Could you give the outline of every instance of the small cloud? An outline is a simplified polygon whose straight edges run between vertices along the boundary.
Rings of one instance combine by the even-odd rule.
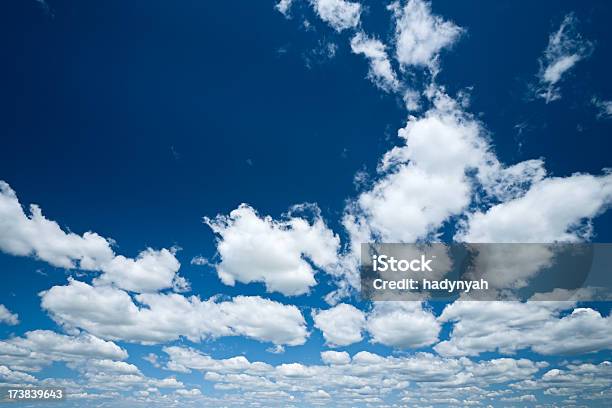
[[[285,352],[285,348],[281,345],[274,345],[276,346],[272,346],[266,349],[267,352],[275,354],[281,354]]]
[[[142,357],[143,360],[147,361],[157,368],[160,368],[161,366],[158,360],[158,356],[157,355],[153,353],[150,353],[145,356]]]
[[[19,324],[19,320],[18,315],[19,314],[13,313],[9,310],[2,304],[0,304],[0,323],[4,323],[10,325],[14,325],[12,326]]]
[[[539,59],[540,69],[538,75],[539,81],[539,85],[536,90],[536,96],[545,99],[546,103],[551,102],[560,98],[561,94],[558,84],[567,72],[575,66],[580,61],[590,56],[594,48],[593,43],[583,39],[581,34],[577,30],[578,20],[573,13],[566,15],[558,30],[552,33],[549,38],[549,42],[544,52],[544,55]]]
[[[170,150],[174,159],[177,160],[181,159],[180,158],[180,155],[173,145],[171,145],[170,148]]]
[[[594,96],[591,100],[592,104],[597,108],[597,119],[605,119],[612,118],[612,100],[605,101],[600,99]]]
[[[319,40],[317,46],[309,52],[303,54],[302,57],[304,60],[305,64],[308,69],[312,68],[314,64],[322,64],[327,61],[335,57],[338,49],[338,45],[336,43],[324,40]]]
[[[214,266],[214,264],[210,262],[207,258],[200,256],[196,256],[192,258],[193,259],[189,262],[193,265],[202,266]]]
[[[294,0],[281,0],[275,5],[275,9],[281,13],[284,17],[288,19],[291,18],[290,11],[293,1]]]

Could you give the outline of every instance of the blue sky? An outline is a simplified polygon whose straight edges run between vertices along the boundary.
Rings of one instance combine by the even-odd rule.
[[[343,405],[352,406],[468,406],[608,406],[610,399],[612,331],[609,303],[497,304],[479,314],[482,304],[372,303],[360,301],[355,283],[355,244],[364,241],[411,242],[418,240],[493,242],[612,241],[610,160],[612,112],[612,84],[609,80],[611,6],[605,2],[423,2],[271,1],[231,4],[207,2],[117,1],[78,2],[21,0],[3,4],[0,115],[2,200],[0,204],[0,268],[5,271],[1,294],[0,382],[66,386],[74,406],[238,405],[291,406]],[[42,217],[31,212],[29,204],[41,206]]]

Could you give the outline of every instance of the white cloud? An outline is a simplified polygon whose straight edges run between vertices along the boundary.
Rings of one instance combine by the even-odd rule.
[[[396,35],[395,39],[396,47],[396,57],[402,67],[415,66],[423,66],[434,68],[437,63],[437,57],[441,50],[451,46],[459,37],[463,31],[460,27],[449,21],[445,21],[439,16],[433,15],[430,3],[422,0],[410,0],[402,7],[399,2],[392,3],[389,7],[394,13],[396,28]]]
[[[227,216],[218,215],[214,220],[206,218],[205,221],[219,237],[217,247],[221,260],[217,267],[218,276],[225,284],[233,286],[237,280],[244,283],[257,282],[264,282],[268,292],[277,291],[287,295],[298,295],[307,293],[312,286],[316,285],[315,274],[312,264],[329,272],[337,262],[337,251],[339,247],[339,238],[328,229],[315,207],[307,206],[295,206],[293,211],[313,210],[314,214],[311,220],[287,214],[283,220],[277,221],[269,217],[260,217],[253,208],[243,204]]]
[[[106,341],[88,334],[81,334],[74,336],[65,335],[46,330],[27,331],[22,337],[16,337],[0,341],[0,363],[21,371],[37,371],[55,361],[72,362],[72,363],[92,359],[115,360],[124,360],[128,355],[126,351],[111,341]]]
[[[454,102],[442,94],[436,101],[436,106],[419,119],[411,117],[405,128],[399,130],[398,134],[405,141],[404,145],[394,148],[385,154],[379,166],[380,178],[371,189],[360,194],[358,198],[348,206],[343,223],[350,234],[353,251],[357,251],[359,243],[375,241],[384,242],[413,242],[436,233],[443,223],[453,216],[462,213],[470,203],[472,194],[472,183],[465,173],[470,169],[488,169],[495,161],[479,123],[469,116],[462,113]]]
[[[581,35],[577,32],[577,27],[578,21],[572,13],[565,16],[565,17],[559,29],[551,34],[549,38],[549,42],[540,61],[540,70],[538,74],[540,82],[540,86],[538,90],[538,96],[546,100],[547,103],[555,100],[561,97],[560,90],[557,84],[568,71],[577,63],[590,55],[593,49],[593,44],[583,39]]]
[[[365,316],[363,312],[351,305],[343,303],[326,310],[313,312],[315,327],[322,331],[327,344],[334,347],[339,346],[346,346],[358,342],[362,340],[362,331],[365,324]]]
[[[286,17],[290,17],[290,11],[293,1],[294,0],[279,0],[277,4],[275,6],[276,10],[277,10]]]
[[[20,385],[26,383],[33,383],[38,382],[36,378],[29,374],[17,371],[12,370],[4,365],[0,365],[0,383],[5,384],[16,384]]]
[[[428,311],[423,310],[420,302],[403,302],[384,301],[382,302],[376,302],[374,308],[367,318],[367,329],[371,336],[373,343],[380,343],[389,346],[399,348],[418,348],[430,345],[438,341],[438,336],[441,327],[432,313]]]
[[[226,399],[238,393],[245,398],[257,398],[257,402],[264,405],[273,405],[273,398],[287,398],[290,394],[297,403],[304,401],[311,402],[333,398],[334,406],[362,406],[369,402],[380,406],[387,397],[415,390],[423,390],[422,403],[432,403],[447,393],[457,398],[484,394],[487,389],[495,389],[497,384],[506,384],[518,381],[532,381],[535,375],[548,366],[547,363],[523,359],[503,358],[473,362],[466,358],[444,358],[428,353],[419,353],[407,356],[391,356],[385,357],[366,351],[358,352],[351,357],[348,353],[329,351],[320,354],[325,365],[308,365],[294,362],[275,365],[251,361],[241,356],[219,360],[192,349],[181,347],[169,347],[165,349],[169,356],[168,369],[184,372],[194,370],[203,371],[205,380],[212,382],[217,392],[223,392]],[[513,391],[497,394],[506,397],[511,395]],[[409,387],[413,382],[418,387]]]
[[[9,310],[2,304],[0,304],[0,323],[4,323],[10,325],[15,325],[19,324],[19,319],[17,314],[13,313]]]
[[[591,101],[596,108],[598,109],[597,116],[598,119],[604,119],[612,117],[612,100],[602,100],[594,96]]]
[[[203,301],[197,296],[186,297],[176,293],[164,294],[142,294],[135,296],[137,305],[128,293],[116,288],[104,286],[93,286],[71,279],[67,286],[55,286],[47,291],[41,293],[43,309],[49,312],[54,320],[69,329],[80,328],[103,338],[150,344],[164,342],[184,337],[193,341],[224,336],[245,336],[278,344],[296,345],[304,343],[308,334],[302,314],[295,306],[286,305],[256,296],[239,296],[227,301],[222,301],[216,297]]]
[[[136,259],[127,258],[121,255],[116,256],[107,264],[103,267],[104,273],[94,281],[97,285],[114,284],[123,289],[138,292],[152,292],[161,289],[172,287],[173,282],[180,267],[180,264],[176,258],[173,251],[165,249],[157,251],[150,248],[140,253]]]
[[[369,38],[364,32],[358,32],[351,40],[351,49],[354,54],[362,54],[368,59],[370,67],[369,66],[368,78],[378,87],[388,92],[399,90],[400,84],[392,67],[386,51],[385,46],[381,41],[373,38]]]
[[[310,0],[310,1],[319,17],[337,31],[339,32],[343,30],[356,27],[360,23],[361,5],[360,3],[343,0]]]
[[[176,274],[180,266],[174,255],[174,250],[164,249],[157,251],[150,248],[140,253],[135,260],[114,253],[111,246],[114,242],[93,232],[85,232],[82,236],[71,232],[65,233],[57,223],[44,217],[40,208],[34,204],[30,206],[30,215],[25,214],[14,191],[4,181],[0,181],[0,250],[13,255],[22,256],[33,256],[54,266],[70,269],[77,268],[89,271],[102,271],[103,273],[96,281],[100,284],[114,284],[122,288],[138,292],[154,291],[171,287],[178,282],[179,286],[185,286],[187,282]]]
[[[612,174],[599,177],[589,175],[577,174],[566,178],[549,178],[536,182],[522,196],[494,206],[484,212],[478,211],[469,215],[467,221],[457,233],[456,239],[466,242],[516,242],[520,243],[565,241],[574,242],[590,238],[589,221],[608,208],[612,201]]]
[[[251,363],[245,356],[238,356],[226,359],[217,360],[192,348],[188,348],[175,346],[165,347],[162,349],[169,357],[169,361],[166,368],[173,371],[184,372],[188,372],[192,370],[196,370],[223,374],[241,372],[254,373],[254,374],[272,371],[273,367],[266,363],[259,362]]]
[[[32,255],[57,267],[70,268],[79,267],[86,270],[96,269],[103,263],[111,260],[114,254],[110,246],[110,241],[93,232],[87,232],[80,236],[71,232],[65,233],[56,222],[46,219],[37,205],[31,204],[30,209],[30,217],[24,213],[15,193],[6,182],[0,180],[0,249],[12,255],[25,256]]]
[[[333,347],[345,346],[359,342],[363,339],[362,334],[365,330],[369,333],[372,343],[378,343],[397,348],[415,348],[424,347],[437,342],[440,329],[440,325],[432,313],[422,309],[420,302],[403,302],[385,301],[383,302],[375,302],[374,307],[369,313],[365,313],[351,305],[342,303],[326,310],[313,312],[315,327],[322,331],[327,344]]]
[[[488,302],[484,304],[480,302],[456,302],[447,306],[439,318],[440,322],[454,322],[450,340],[439,343],[434,348],[438,353],[447,356],[477,355],[482,352],[493,351],[512,354],[523,349],[530,349],[535,352],[548,355],[579,354],[612,349],[612,325],[609,317],[603,317],[595,310],[584,308],[577,308],[572,313],[565,315],[561,312],[572,308],[574,304],[567,302]]]
[[[612,175],[595,176],[578,174],[563,178],[547,178],[543,160],[529,160],[509,166],[500,163],[490,147],[487,131],[474,117],[464,112],[463,107],[446,95],[440,87],[427,93],[435,105],[420,118],[410,117],[406,126],[397,133],[406,143],[393,148],[384,155],[378,167],[379,178],[370,187],[347,205],[343,222],[349,236],[349,252],[342,257],[339,270],[344,274],[343,286],[327,300],[334,301],[346,294],[350,287],[359,288],[359,244],[365,242],[401,242],[412,243],[421,240],[436,240],[445,224],[456,227],[455,240],[466,242],[535,242],[578,241],[591,238],[591,220],[607,209],[612,201]]]
[[[335,365],[342,365],[349,364],[351,360],[350,355],[346,352],[331,351],[327,351],[321,352],[321,357],[322,361],[326,364]]]

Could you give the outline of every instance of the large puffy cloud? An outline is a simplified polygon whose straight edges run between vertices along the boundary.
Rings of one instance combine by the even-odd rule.
[[[376,303],[370,312],[365,313],[351,305],[341,303],[329,309],[313,313],[315,325],[322,332],[327,344],[333,347],[349,345],[361,341],[363,332],[368,331],[372,343],[379,343],[396,348],[418,348],[427,346],[437,342],[440,329],[440,325],[432,313],[423,309],[420,302],[404,302],[385,301]]]
[[[310,1],[319,17],[337,31],[341,31],[347,29],[356,27],[360,21],[361,7],[360,3],[343,0],[310,0]]]
[[[71,280],[67,286],[55,286],[41,294],[43,308],[49,312],[54,320],[69,329],[80,328],[103,338],[123,340],[148,344],[164,342],[177,339],[183,336],[193,341],[224,336],[244,336],[277,344],[297,345],[304,343],[308,334],[302,314],[295,306],[286,305],[256,296],[239,296],[227,301],[222,301],[215,297],[203,301],[197,296],[186,297],[176,293],[164,294],[142,294],[135,296],[137,305],[128,293],[116,288],[105,286],[91,286],[87,283]]]
[[[368,37],[364,32],[358,32],[351,40],[351,49],[354,54],[362,54],[369,60],[369,69],[368,78],[376,85],[380,88],[386,91],[397,91],[400,85],[387,54],[385,45],[378,39]]]
[[[455,237],[466,242],[546,242],[565,241],[574,242],[589,238],[590,229],[582,228],[585,224],[606,209],[612,202],[612,174],[599,177],[589,175],[578,174],[564,178],[548,178],[536,183],[522,196],[496,205],[483,212],[479,211],[469,216],[467,222]]]
[[[86,232],[81,236],[71,232],[66,234],[57,223],[44,217],[39,206],[32,204],[30,208],[30,216],[25,214],[16,194],[6,182],[0,180],[0,249],[12,255],[25,256],[32,255],[57,267],[70,268],[78,267],[88,270],[99,268],[102,263],[112,260],[114,254],[108,240],[93,232]]]
[[[437,232],[445,222],[465,211],[471,202],[473,181],[467,174],[469,170],[478,169],[481,179],[490,179],[494,173],[499,173],[500,165],[492,154],[480,124],[470,116],[463,113],[457,103],[439,91],[434,98],[435,106],[420,118],[410,118],[407,125],[397,133],[406,143],[392,149],[385,154],[379,165],[380,177],[369,190],[363,192],[349,204],[342,222],[349,234],[351,253],[343,259],[344,272],[349,286],[360,287],[357,271],[359,244],[365,242],[402,242],[413,243],[420,239],[435,238]]]
[[[17,314],[13,313],[9,310],[2,304],[0,304],[0,323],[4,323],[10,325],[16,325],[19,323],[19,319]]]
[[[434,106],[420,118],[411,117],[406,126],[397,133],[406,141],[404,145],[395,147],[385,154],[378,167],[379,178],[348,205],[342,222],[349,234],[350,251],[341,261],[345,287],[359,287],[358,273],[359,245],[364,242],[403,242],[412,243],[422,240],[437,240],[441,229],[447,224],[456,229],[454,240],[466,242],[530,242],[581,241],[590,238],[592,219],[607,209],[612,201],[612,175],[597,176],[578,174],[567,177],[546,177],[543,160],[529,160],[509,166],[500,163],[490,147],[486,130],[474,117],[464,112],[462,107],[438,88],[430,91]],[[543,253],[537,264],[545,266],[553,254]],[[532,270],[521,278],[527,279],[536,271]],[[535,265],[531,256],[527,261]]]
[[[136,259],[127,258],[121,255],[114,257],[113,260],[104,266],[104,274],[95,280],[96,284],[115,284],[119,287],[127,290],[139,292],[150,292],[169,287],[176,283],[176,272],[180,269],[180,264],[176,258],[173,251],[165,249],[157,251],[150,248],[139,254]]]
[[[581,60],[589,56],[592,51],[593,47],[592,43],[583,39],[581,35],[577,32],[577,27],[578,21],[572,13],[565,16],[558,30],[550,35],[548,44],[540,61],[540,71],[538,75],[540,82],[540,86],[538,90],[538,96],[545,99],[547,103],[560,98],[561,94],[558,85],[564,75],[577,63]]]
[[[432,14],[430,3],[422,0],[410,0],[403,6],[398,2],[393,3],[388,7],[394,12],[396,27],[396,57],[402,67],[415,66],[423,66],[434,67],[437,61],[437,56],[442,49],[450,46],[456,41],[463,31],[460,27],[449,21],[445,21],[440,17]]]
[[[144,251],[134,260],[114,253],[112,247],[113,241],[92,232],[86,232],[82,235],[63,231],[57,222],[47,219],[42,213],[40,207],[34,204],[30,206],[30,216],[25,213],[15,193],[6,182],[0,180],[0,250],[13,255],[22,256],[33,256],[54,266],[70,269],[77,268],[90,271],[103,271],[97,282],[101,284],[113,284],[125,289],[140,292],[154,291],[175,286],[183,287],[187,284],[176,273],[181,265],[174,255],[174,250],[163,249],[159,251],[150,248]]]
[[[316,283],[314,266],[331,271],[337,261],[337,251],[339,247],[339,238],[325,225],[316,208],[309,206],[295,206],[293,211],[314,211],[313,221],[289,214],[283,220],[277,221],[269,217],[260,217],[253,208],[243,204],[227,216],[220,215],[213,219],[204,219],[219,237],[217,248],[222,261],[216,266],[219,277],[225,284],[233,286],[237,280],[244,283],[255,282],[264,282],[268,291],[277,291],[287,295],[297,295],[307,293]]]
[[[477,355],[482,352],[493,351],[512,354],[528,348],[538,353],[548,355],[579,354],[612,349],[612,325],[609,317],[604,317],[597,311],[586,308],[578,308],[565,315],[561,314],[575,305],[568,302],[488,302],[484,308],[482,302],[456,302],[447,306],[439,318],[440,322],[454,322],[449,340],[440,343],[434,347],[439,354],[450,356]]]
[[[313,313],[315,326],[322,331],[324,337],[327,343],[332,346],[344,346],[358,342],[362,340],[362,333],[365,323],[365,316],[363,312],[351,305],[341,303],[329,309]]]
[[[449,97],[442,96],[437,101],[437,106],[420,118],[411,118],[405,128],[399,130],[398,135],[405,141],[405,145],[394,148],[385,154],[378,169],[382,176],[369,191],[365,191],[358,197],[345,220],[345,225],[353,233],[360,227],[365,229],[365,237],[374,238],[382,242],[414,242],[435,232],[448,218],[465,210],[471,200],[471,183],[465,172],[470,169],[483,169],[494,159],[478,122],[463,114]],[[356,216],[363,218],[357,221]]]

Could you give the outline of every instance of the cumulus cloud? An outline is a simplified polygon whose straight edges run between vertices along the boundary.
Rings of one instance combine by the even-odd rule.
[[[342,303],[324,311],[315,311],[313,315],[315,327],[322,331],[327,344],[334,347],[339,346],[346,346],[358,342],[362,340],[362,333],[365,323],[365,316],[363,312],[351,305]]]
[[[128,258],[115,254],[112,248],[113,241],[92,232],[86,232],[82,235],[64,231],[56,222],[45,218],[39,206],[31,204],[29,215],[24,212],[16,194],[6,182],[0,180],[0,250],[12,255],[23,256],[33,256],[54,266],[69,269],[78,268],[89,271],[102,271],[103,273],[96,281],[101,284],[113,284],[125,289],[140,292],[154,291],[171,287],[178,282],[180,286],[184,286],[184,279],[175,274],[181,265],[174,255],[174,250],[163,249],[159,251],[150,248],[144,251],[135,259]]]
[[[350,363],[351,359],[349,354],[346,352],[339,352],[330,350],[330,351],[321,352],[321,358],[324,363],[334,365],[342,365]]]
[[[349,234],[352,254],[343,260],[344,271],[349,286],[360,287],[357,271],[359,244],[365,242],[402,242],[413,243],[420,239],[435,238],[437,232],[447,220],[464,212],[472,200],[473,190],[473,181],[467,174],[469,170],[479,169],[482,180],[489,174],[497,172],[500,166],[491,152],[485,133],[479,123],[470,116],[463,113],[458,105],[446,95],[441,93],[434,98],[435,106],[419,118],[411,117],[405,127],[397,132],[405,143],[388,151],[381,161],[378,169],[379,177],[369,190],[364,191],[348,205],[342,222]]]
[[[423,0],[410,0],[403,6],[398,2],[393,3],[388,7],[394,12],[395,22],[395,33],[396,57],[402,68],[406,68],[410,66],[424,66],[432,68],[436,66],[439,53],[442,49],[450,47],[464,31],[452,22],[443,20],[440,16],[432,14],[431,4]]]
[[[27,331],[22,337],[16,337],[0,341],[0,364],[8,366],[15,370],[36,372],[56,361],[75,363],[91,359],[116,360],[122,360],[128,357],[127,352],[113,342],[103,340],[92,335],[83,333],[75,336],[69,336],[46,330]]]
[[[46,219],[43,215],[39,206],[32,204],[30,208],[30,216],[25,214],[18,200],[16,194],[6,182],[0,180],[0,249],[12,255],[25,256],[34,256],[57,267],[70,268],[80,267],[81,269],[90,270],[99,268],[102,263],[112,260],[114,254],[110,246],[110,241],[93,232],[86,232],[81,236],[71,232],[65,233],[56,222]]]
[[[217,267],[218,276],[225,284],[233,286],[237,280],[244,283],[263,282],[268,292],[277,291],[287,295],[300,295],[308,292],[316,283],[314,266],[330,271],[337,261],[337,252],[339,248],[339,239],[326,225],[316,208],[309,206],[295,206],[293,211],[309,211],[314,212],[312,220],[288,214],[280,222],[269,217],[260,217],[253,208],[243,204],[227,216],[220,215],[213,219],[206,218],[205,221],[219,237],[217,247],[221,260]]]
[[[324,311],[315,311],[313,314],[315,325],[322,332],[327,344],[333,347],[350,345],[362,341],[362,332],[367,332],[370,336],[371,343],[378,343],[397,348],[418,348],[427,346],[437,342],[440,329],[440,325],[432,313],[422,309],[421,302],[400,302],[388,301],[386,302],[375,302],[373,309],[369,312],[365,313],[351,305],[342,303]]]
[[[0,323],[4,323],[10,325],[16,325],[19,323],[19,319],[17,314],[13,313],[9,310],[2,304],[0,304]]]
[[[433,348],[442,355],[453,356],[476,355],[490,351],[513,354],[520,350],[527,349],[546,355],[581,354],[603,350],[612,349],[612,328],[610,317],[604,317],[597,311],[586,308],[578,308],[567,314],[561,313],[572,308],[575,304],[567,302],[487,302],[484,308],[482,302],[456,302],[447,306],[439,318],[440,322],[454,322],[450,339],[439,343]]]
[[[372,312],[368,314],[367,323],[367,329],[371,336],[372,343],[380,343],[389,346],[399,348],[418,348],[430,345],[438,341],[438,336],[441,328],[435,317],[431,312],[423,310],[420,302],[397,302],[389,301],[387,302],[376,302]]]
[[[447,392],[458,398],[462,395],[483,395],[487,389],[494,389],[496,384],[507,384],[513,382],[533,381],[535,375],[548,367],[547,363],[523,359],[503,358],[474,362],[464,358],[444,358],[428,353],[418,353],[410,356],[386,357],[362,350],[351,357],[347,352],[326,351],[321,354],[324,365],[308,365],[300,363],[285,363],[277,365],[250,361],[242,356],[226,359],[215,359],[198,351],[183,347],[169,347],[164,350],[169,354],[168,369],[183,372],[194,370],[203,372],[206,380],[213,383],[216,390],[226,393],[226,399],[237,392],[248,398],[257,392],[258,401],[268,401],[268,405],[272,404],[272,398],[292,396],[295,402],[304,401],[323,400],[332,397],[335,405],[362,406],[375,401],[379,406],[389,396],[408,392],[410,383],[418,384],[417,390],[423,389],[426,397],[420,402],[427,402]],[[510,390],[501,396],[516,395]]]
[[[580,61],[586,58],[592,53],[593,47],[592,43],[583,39],[581,35],[577,30],[578,20],[572,13],[565,16],[558,30],[550,35],[548,44],[543,55],[539,60],[540,68],[538,75],[540,85],[537,91],[537,95],[542,98],[548,103],[561,97],[560,89],[557,84],[561,81],[562,77]]]
[[[386,51],[385,45],[378,39],[368,37],[364,32],[358,32],[351,40],[351,49],[354,54],[362,54],[369,60],[369,67],[368,78],[377,86],[387,92],[399,90],[400,84],[392,67]]]
[[[174,251],[164,249],[157,251],[150,248],[140,253],[136,259],[127,258],[121,255],[115,256],[108,264],[104,266],[104,273],[99,278],[95,279],[96,284],[115,284],[119,287],[130,291],[141,292],[150,292],[165,288],[171,287],[176,278],[176,272],[180,269],[180,264],[175,256]]]
[[[116,288],[105,286],[93,286],[71,279],[67,286],[55,286],[41,294],[42,306],[56,322],[69,329],[79,328],[103,338],[150,344],[169,341],[184,337],[194,341],[225,336],[244,336],[276,344],[297,345],[304,343],[308,334],[303,316],[297,307],[286,305],[256,296],[237,296],[231,300],[223,301],[215,296],[205,301],[196,296],[186,297],[177,293],[163,294],[158,293],[140,294],[135,296],[136,304],[128,293]]]
[[[445,225],[455,229],[454,240],[466,242],[533,242],[580,241],[589,239],[592,234],[591,221],[608,208],[611,202],[611,174],[599,176],[577,174],[567,177],[547,177],[543,161],[539,159],[524,161],[508,166],[498,160],[489,143],[488,132],[480,122],[464,111],[461,105],[437,88],[429,93],[434,106],[420,117],[410,117],[406,126],[397,133],[405,142],[393,148],[384,155],[378,167],[378,177],[370,186],[347,205],[342,223],[349,235],[349,252],[343,256],[340,264],[346,286],[336,293],[341,296],[350,287],[359,288],[358,266],[359,262],[359,245],[364,242],[401,242],[412,243],[422,240],[437,240],[441,230]]]
[[[360,3],[343,0],[310,0],[310,1],[318,16],[332,27],[339,32],[347,29],[356,27],[360,22],[360,17],[362,9]]]
[[[569,177],[546,178],[535,183],[520,197],[496,205],[483,212],[477,211],[469,215],[466,222],[457,233],[456,239],[466,242],[516,242],[521,243],[536,242],[555,242],[559,241],[574,242],[589,239],[591,235],[590,220],[608,208],[612,201],[612,175],[608,174],[599,177],[585,174],[577,174]]]
[[[5,384],[16,384],[20,385],[26,383],[34,383],[38,380],[35,377],[29,374],[17,371],[11,370],[10,368],[0,364],[0,383]]]

